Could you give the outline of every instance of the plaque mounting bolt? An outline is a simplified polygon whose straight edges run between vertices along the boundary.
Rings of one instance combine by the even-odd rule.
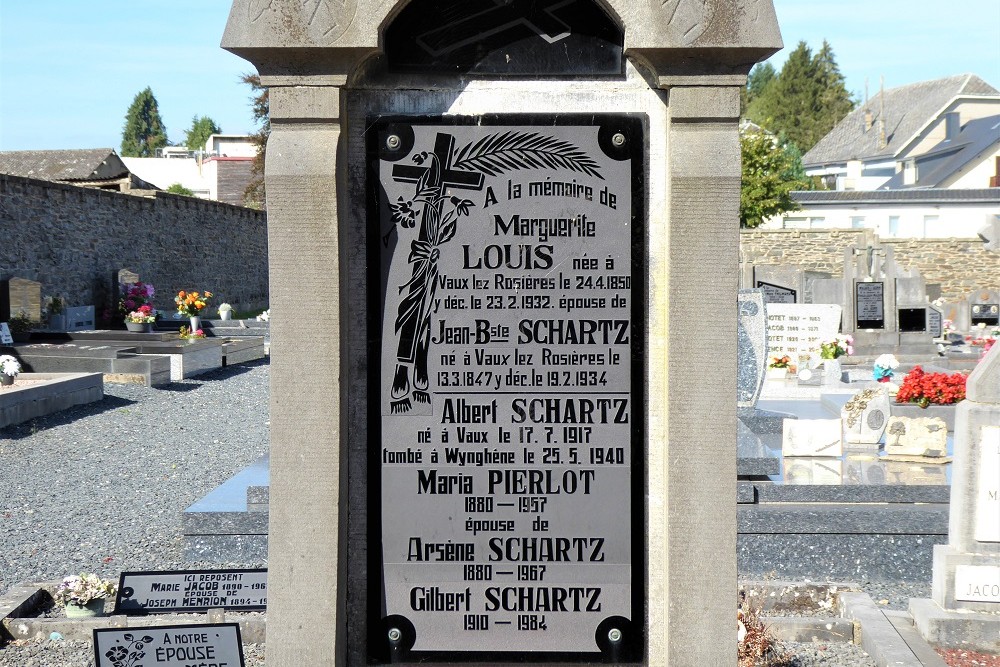
[[[394,134],[390,135],[386,138],[386,145],[388,149],[393,150],[398,149],[401,143],[400,137]]]
[[[612,137],[612,144],[617,147],[620,147],[624,145],[626,140],[624,135],[621,133],[615,133]]]
[[[388,632],[388,638],[390,642],[398,642],[402,636],[402,632],[397,628],[391,628]]]
[[[614,628],[609,631],[608,636],[609,640],[614,643],[621,641],[622,637],[622,633],[620,629]]]

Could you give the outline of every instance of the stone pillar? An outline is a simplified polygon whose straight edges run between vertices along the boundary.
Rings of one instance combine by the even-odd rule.
[[[664,404],[650,407],[651,415],[663,408],[663,430],[650,433],[649,449],[666,448],[665,470],[650,469],[650,489],[657,473],[666,477],[659,488],[666,490],[666,553],[659,564],[650,559],[651,581],[661,576],[670,595],[664,624],[652,612],[657,596],[650,590],[650,634],[650,665],[726,665],[735,663],[735,643],[717,635],[717,624],[704,621],[732,616],[732,592],[736,584],[736,516],[733,489],[736,478],[736,406],[730,398],[736,385],[738,252],[740,177],[740,150],[738,134],[739,90],[736,86],[679,85],[669,88],[668,171],[669,231],[665,277],[670,289],[665,301],[669,335],[663,348],[650,340],[650,365],[666,363],[666,388],[650,387],[650,400],[657,396]],[[718,362],[691,363],[708,352]],[[703,327],[708,312],[713,313],[713,326]],[[650,281],[655,286],[660,277],[651,274]],[[706,530],[712,534],[712,540],[704,540]],[[712,578],[698,575],[712,570]],[[698,331],[698,336],[677,334]],[[664,359],[654,356],[661,348]]]
[[[270,401],[271,416],[268,589],[268,659],[278,665],[332,665],[345,646],[335,640],[336,630],[344,625],[340,552],[344,549],[341,538],[343,474],[341,436],[341,292],[339,283],[338,162],[340,131],[340,89],[336,87],[270,86],[271,132],[268,143],[265,179],[268,209],[272,359]],[[302,580],[309,578],[308,614],[303,614]]]

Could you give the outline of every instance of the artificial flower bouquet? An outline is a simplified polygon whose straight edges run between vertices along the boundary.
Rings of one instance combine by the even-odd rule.
[[[126,322],[135,323],[140,323],[144,324],[149,323],[154,323],[156,320],[156,311],[150,304],[144,304],[135,310],[128,313],[126,317]]]
[[[820,348],[820,355],[821,359],[835,359],[845,355],[852,355],[854,351],[853,344],[853,337],[849,335],[837,335],[831,340],[821,343]]]
[[[206,336],[203,330],[199,329],[192,331],[189,327],[185,326],[181,326],[179,332],[179,337],[182,339],[186,339],[205,338]]]
[[[0,355],[0,373],[7,376],[16,377],[21,371],[21,366],[17,359],[10,355]]]
[[[55,601],[63,605],[70,604],[84,606],[94,600],[107,598],[115,594],[117,590],[117,586],[113,581],[102,579],[95,574],[81,573],[82,574],[68,576],[60,583],[54,595]]]
[[[787,369],[790,367],[791,363],[790,357],[786,355],[780,357],[776,356],[772,357],[768,367],[774,369]]]
[[[207,305],[207,301],[213,294],[207,290],[203,293],[196,291],[190,291],[180,290],[174,300],[177,305],[177,310],[182,316],[193,317],[199,316],[201,312]]]
[[[896,397],[897,403],[915,403],[924,409],[932,404],[939,405],[949,405],[957,403],[965,399],[967,374],[961,373],[927,373],[919,366],[915,366],[912,371],[905,376]]]
[[[152,301],[155,291],[152,284],[139,282],[138,283],[122,284],[119,285],[119,291],[120,297],[118,305],[119,312],[124,316],[129,313],[135,311],[140,307],[147,304],[152,306]]]
[[[873,376],[876,381],[882,383],[886,383],[891,382],[895,369],[899,367],[899,363],[893,354],[882,354],[874,360]]]

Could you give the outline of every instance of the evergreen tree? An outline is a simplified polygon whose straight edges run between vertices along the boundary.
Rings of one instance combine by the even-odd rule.
[[[789,194],[794,190],[810,189],[810,181],[806,178],[801,162],[801,155],[793,144],[784,143],[768,132],[741,129],[740,136],[742,159],[742,171],[740,213],[741,227],[757,227],[768,218],[799,207]]]
[[[158,110],[158,103],[149,86],[136,95],[125,116],[125,123],[122,134],[121,155],[125,157],[154,157],[157,149],[168,145],[166,131]]]
[[[752,101],[760,97],[766,87],[774,81],[777,77],[777,73],[773,65],[769,62],[759,63],[753,67],[748,76],[746,87],[741,92],[741,112],[745,114],[748,106]]]
[[[202,117],[195,115],[192,120],[192,126],[186,131],[185,140],[185,147],[190,151],[204,151],[206,143],[211,135],[221,133],[222,131],[211,118],[206,116]]]
[[[264,168],[266,156],[266,146],[270,131],[269,110],[269,90],[261,84],[259,75],[247,73],[241,76],[241,82],[248,84],[252,89],[251,104],[253,117],[258,126],[258,130],[252,136],[257,149],[251,168],[251,180],[244,192],[244,203],[251,208],[266,208],[264,176]]]
[[[193,191],[188,188],[180,183],[179,182],[171,184],[167,189],[166,192],[174,194],[182,195],[187,196],[195,196]]]
[[[746,117],[770,131],[785,137],[805,153],[853,109],[854,103],[844,85],[844,79],[836,64],[832,48],[824,41],[823,48],[815,56],[803,40],[789,56],[778,76],[761,87],[758,94],[749,100]]]

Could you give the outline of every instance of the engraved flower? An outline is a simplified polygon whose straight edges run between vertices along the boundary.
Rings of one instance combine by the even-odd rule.
[[[416,213],[411,201],[406,201],[400,196],[397,201],[397,204],[390,204],[391,214],[393,222],[399,224],[405,228],[414,228]]]
[[[461,199],[453,196],[449,199],[459,215],[469,215],[470,208],[475,205],[471,200],[465,199]]]
[[[104,655],[113,661],[123,660],[128,654],[127,650],[121,646],[112,646]]]

